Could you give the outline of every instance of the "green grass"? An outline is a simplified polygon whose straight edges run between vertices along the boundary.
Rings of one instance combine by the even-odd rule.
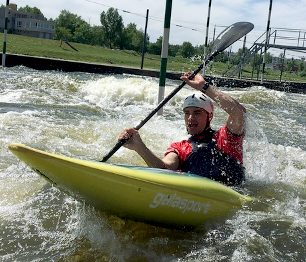
[[[59,40],[52,40],[35,38],[17,35],[7,34],[7,53],[54,58],[95,63],[108,64],[135,67],[140,68],[141,62],[141,54],[134,51],[110,49],[98,46],[94,46],[76,43],[69,43],[79,51],[76,51],[71,48],[63,41],[62,46]],[[168,57],[168,69],[171,71],[181,71],[190,63],[190,59],[179,59]],[[146,54],[144,61],[144,68],[160,70],[160,56],[156,55]],[[1,51],[3,43],[0,43]],[[2,34],[0,34],[3,38]]]
[[[78,61],[104,64],[108,64],[140,68],[141,62],[141,54],[134,51],[110,49],[98,46],[94,46],[76,43],[69,43],[79,51],[76,51],[69,47],[66,43],[56,40],[52,40],[29,37],[19,35],[7,34],[7,53],[44,57]],[[196,61],[180,57],[168,57],[167,71],[181,72],[192,71],[196,69],[202,62],[198,60]],[[160,56],[156,55],[146,54],[144,61],[144,69],[149,69],[160,70]],[[206,74],[211,75],[223,75],[221,74],[227,70],[228,65],[224,63],[212,62],[206,71]],[[301,76],[298,74],[294,74],[284,71],[282,79],[284,81],[306,82],[306,78]],[[280,71],[267,69],[265,78],[269,80],[279,80]],[[242,73],[242,78],[251,78],[252,67],[246,66]],[[3,42],[1,42],[0,45],[2,51]],[[254,74],[254,80],[257,77],[256,72]],[[0,37],[4,37],[0,32]]]

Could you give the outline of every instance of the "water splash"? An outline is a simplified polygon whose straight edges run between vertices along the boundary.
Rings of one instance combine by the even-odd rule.
[[[0,139],[0,174],[2,198],[0,202],[1,243],[0,250],[1,259],[5,261],[20,260],[24,261],[67,260],[110,260],[125,261],[133,259],[156,261],[235,261],[240,260],[301,261],[305,256],[305,174],[305,115],[305,96],[269,90],[259,87],[244,89],[223,89],[243,103],[248,110],[245,144],[245,164],[248,170],[248,180],[243,191],[257,198],[253,204],[242,209],[223,223],[209,226],[193,231],[178,231],[120,219],[100,212],[52,187],[25,166],[16,162],[16,158],[6,149],[10,142],[20,142],[49,151],[86,159],[100,159],[115,144],[118,133],[125,127],[136,126],[156,105],[158,84],[156,79],[131,76],[104,76],[91,74],[35,71],[25,68],[13,68],[9,70],[0,69],[0,130],[2,135]],[[154,116],[140,131],[147,144],[156,154],[161,156],[169,143],[186,135],[181,112],[182,100],[193,91],[185,87],[164,107],[164,116]],[[145,164],[136,155],[123,148],[112,157],[111,162],[118,163]],[[216,107],[216,116],[213,123],[216,128],[225,122],[226,114]],[[175,81],[169,81],[166,90],[166,95],[179,84]]]

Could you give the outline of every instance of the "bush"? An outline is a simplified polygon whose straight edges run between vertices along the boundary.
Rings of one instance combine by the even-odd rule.
[[[306,77],[306,70],[305,70],[301,72],[300,73],[301,78],[302,77]]]

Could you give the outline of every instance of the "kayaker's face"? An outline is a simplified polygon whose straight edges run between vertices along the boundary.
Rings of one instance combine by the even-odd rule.
[[[196,135],[202,133],[205,129],[207,125],[209,120],[208,118],[208,114],[204,109],[196,107],[188,107],[183,110],[184,113],[185,123],[187,130],[190,135]]]

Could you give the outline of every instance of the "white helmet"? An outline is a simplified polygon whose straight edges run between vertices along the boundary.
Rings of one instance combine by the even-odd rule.
[[[189,96],[184,100],[183,109],[187,108],[188,107],[198,107],[203,109],[209,113],[213,113],[214,109],[212,101],[209,97],[202,93],[196,93]]]

